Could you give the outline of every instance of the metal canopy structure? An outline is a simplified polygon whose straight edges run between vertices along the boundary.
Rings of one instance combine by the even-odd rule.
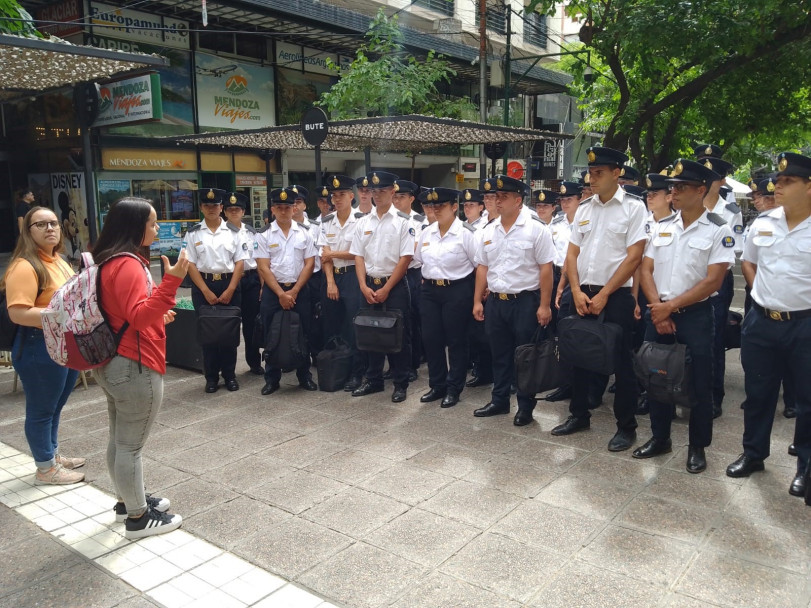
[[[331,122],[326,140],[321,146],[322,150],[343,151],[358,151],[368,149],[374,152],[417,152],[450,144],[464,145],[509,142],[528,142],[549,139],[570,139],[574,137],[564,133],[489,125],[475,122],[418,115],[364,118]],[[268,150],[279,149],[314,149],[302,138],[300,125],[286,125],[253,130],[232,131],[168,138],[179,143],[248,149]]]
[[[71,44],[58,38],[48,40],[11,35],[0,35],[0,102],[80,83],[105,79],[117,74],[138,69],[168,65],[168,61],[156,55],[115,51]]]

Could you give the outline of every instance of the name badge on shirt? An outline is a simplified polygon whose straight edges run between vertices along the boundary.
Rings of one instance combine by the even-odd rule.
[[[488,241],[484,241],[483,245],[489,245],[493,242],[489,240]]]
[[[771,231],[758,231],[757,236],[773,236],[773,232]]]
[[[668,232],[660,232],[659,235],[661,237],[665,237],[665,238],[673,236],[672,235],[672,234]]]
[[[365,230],[364,235],[371,235],[372,233],[372,231],[366,231]]]
[[[198,241],[194,243],[195,248],[197,246],[198,246],[202,245],[202,241]]]
[[[590,220],[583,220],[578,223],[579,226],[584,226],[589,224],[590,222]]]
[[[279,244],[277,243],[273,243],[269,245],[269,248],[272,248],[279,247]]]
[[[332,238],[336,236],[334,233],[332,234],[326,234],[327,239],[328,238]]]
[[[426,247],[430,245],[430,243],[428,242],[423,242],[422,245],[422,247]]]

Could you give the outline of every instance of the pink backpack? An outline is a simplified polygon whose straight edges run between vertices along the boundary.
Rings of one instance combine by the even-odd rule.
[[[42,325],[47,351],[55,362],[71,369],[85,371],[102,366],[116,355],[118,344],[129,325],[126,321],[118,332],[113,331],[102,308],[101,297],[101,265],[116,257],[127,256],[134,258],[143,265],[142,260],[132,253],[116,253],[100,265],[94,264],[91,253],[83,252],[82,257],[84,268],[66,282],[53,296],[47,308],[41,312]],[[144,265],[148,296],[152,293],[153,283],[149,269]]]

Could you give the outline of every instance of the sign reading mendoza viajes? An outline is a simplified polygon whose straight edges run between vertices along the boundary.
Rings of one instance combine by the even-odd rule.
[[[99,114],[92,126],[97,127],[117,124],[160,120],[162,116],[160,78],[158,74],[154,73],[125,79],[99,86]]]

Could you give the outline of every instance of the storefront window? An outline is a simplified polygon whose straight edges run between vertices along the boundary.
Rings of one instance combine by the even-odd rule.
[[[132,192],[133,196],[144,198],[150,201],[155,208],[159,220],[196,220],[200,217],[195,204],[194,192],[197,188],[197,180],[150,179],[152,180],[132,180]]]

